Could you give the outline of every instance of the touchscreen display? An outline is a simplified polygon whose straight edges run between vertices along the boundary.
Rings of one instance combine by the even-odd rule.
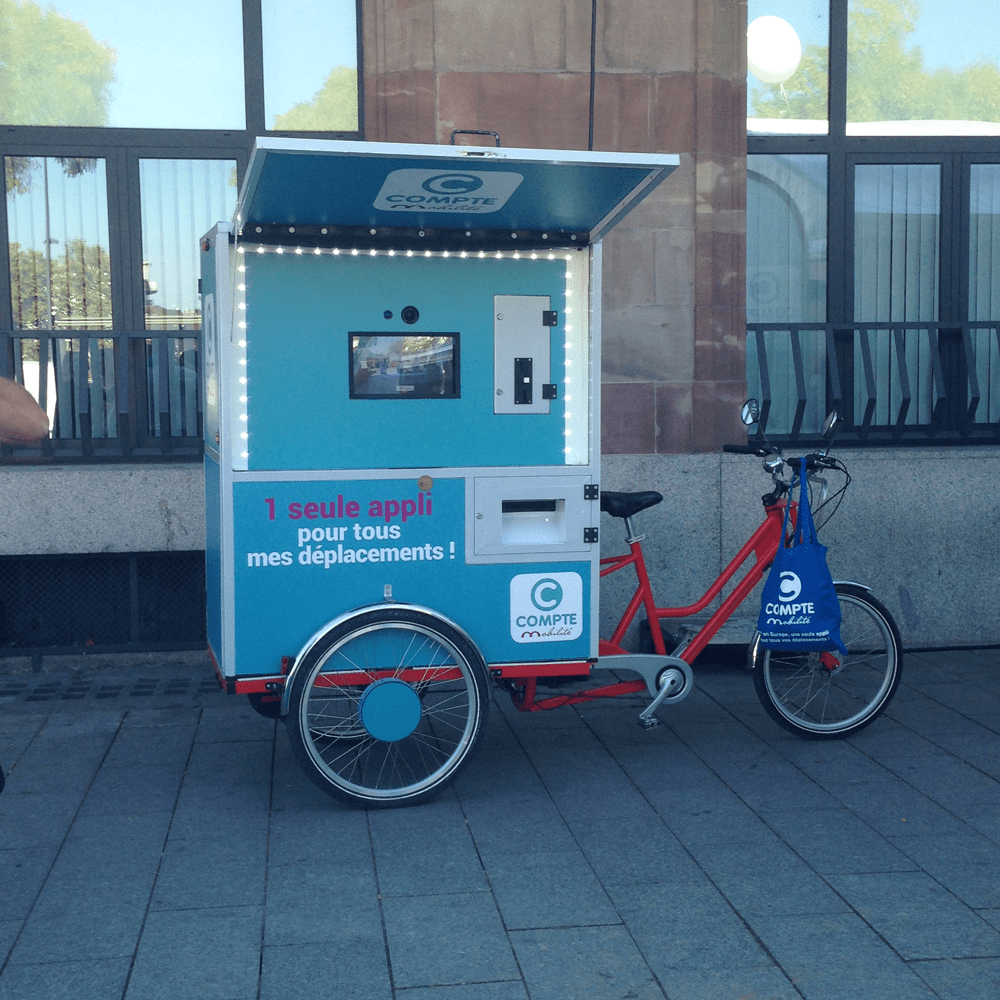
[[[417,335],[356,332],[349,334],[350,398],[397,399],[459,398],[459,374],[458,333]]]

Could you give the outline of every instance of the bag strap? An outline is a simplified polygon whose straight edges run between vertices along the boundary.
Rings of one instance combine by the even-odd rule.
[[[793,539],[793,545],[799,545],[807,541],[817,544],[817,535],[809,502],[807,483],[806,461],[803,457],[800,461],[799,477],[800,481],[800,493],[797,514],[796,528]]]
[[[789,537],[788,532],[790,517],[790,512],[792,504],[792,492],[790,489],[785,500],[785,510],[781,538],[781,547],[786,546]],[[791,546],[796,545],[796,539],[792,537],[791,542]]]

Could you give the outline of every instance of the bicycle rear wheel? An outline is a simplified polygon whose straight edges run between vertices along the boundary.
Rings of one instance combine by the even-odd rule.
[[[866,727],[886,709],[898,686],[901,674],[902,644],[898,630],[889,612],[862,587],[837,583],[836,588],[842,611],[841,637],[848,650],[847,657],[839,653],[804,653],[765,650],[757,644],[754,666],[755,689],[761,703],[770,716],[785,729],[809,739],[843,738]]]

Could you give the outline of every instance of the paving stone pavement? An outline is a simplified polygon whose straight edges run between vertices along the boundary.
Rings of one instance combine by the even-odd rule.
[[[686,701],[661,713],[666,724],[648,733],[635,724],[644,700],[634,697],[522,716],[498,690],[483,743],[454,786],[426,805],[370,813],[344,807],[315,788],[292,760],[282,724],[257,716],[244,698],[220,694],[205,657],[164,654],[117,667],[48,658],[41,673],[0,671],[0,758],[9,777],[0,802],[0,1000],[185,1000],[316,1000],[625,1000],[973,1000],[1000,996],[1000,651],[907,653],[901,689],[885,716],[849,741],[806,742],[776,727],[758,704],[749,675],[736,666],[710,663],[696,669],[698,688]]]

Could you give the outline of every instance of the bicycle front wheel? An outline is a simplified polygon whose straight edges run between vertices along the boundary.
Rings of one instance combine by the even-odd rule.
[[[415,803],[433,794],[450,781],[470,756],[487,718],[489,691],[486,667],[474,646],[456,628],[426,612],[389,608],[362,613],[334,627],[313,646],[295,676],[289,697],[288,732],[293,753],[313,781],[328,793],[349,802],[371,808]]]
[[[754,666],[754,679],[757,696],[770,716],[785,729],[809,739],[828,739],[848,736],[867,726],[885,710],[898,686],[901,674],[902,644],[897,627],[889,612],[862,587],[837,583],[836,588],[842,611],[841,637],[849,653],[804,653],[765,650],[757,644]]]

